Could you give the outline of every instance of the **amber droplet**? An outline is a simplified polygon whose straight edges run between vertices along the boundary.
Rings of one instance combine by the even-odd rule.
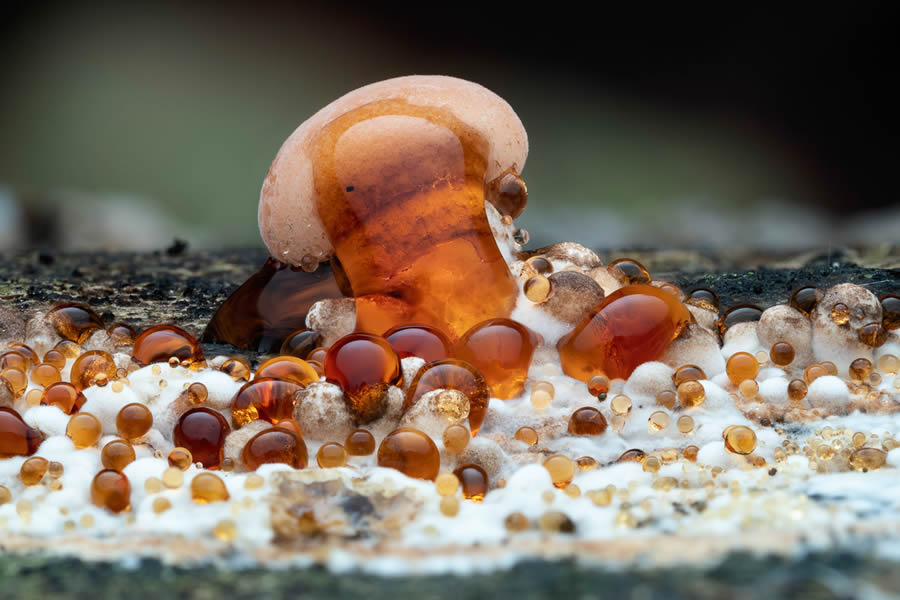
[[[40,401],[41,405],[51,405],[56,406],[66,413],[71,415],[79,410],[86,401],[86,397],[73,385],[67,382],[58,382],[47,387],[44,391]]]
[[[349,456],[369,456],[374,452],[376,444],[374,436],[368,431],[363,429],[357,429],[349,434],[344,445]]]
[[[328,347],[320,347],[312,350],[306,359],[308,363],[312,364],[317,362],[323,365],[328,352]]]
[[[759,321],[763,312],[762,309],[754,305],[746,304],[734,306],[730,308],[718,319],[717,326],[720,336],[724,336],[726,331],[732,326],[739,323]]]
[[[117,429],[120,436],[127,440],[132,441],[142,437],[149,431],[153,424],[153,418],[152,414],[145,404],[138,403],[131,403],[121,408],[117,415],[116,422]]]
[[[648,428],[648,433],[655,433],[667,428],[669,426],[670,420],[668,413],[661,411],[655,411],[649,416],[647,430]]]
[[[102,329],[104,325],[102,319],[90,308],[84,305],[76,304],[62,304],[50,311],[47,316],[56,331],[61,337],[82,345],[95,330]]]
[[[733,453],[744,455],[752,454],[756,447],[756,435],[754,431],[746,426],[739,425],[737,426],[732,426],[726,429],[726,433],[724,437],[726,449]]]
[[[885,354],[878,358],[877,366],[879,371],[886,374],[896,374],[900,369],[900,358],[892,354]]]
[[[169,453],[167,459],[170,466],[179,468],[180,470],[185,471],[193,464],[193,457],[191,453],[188,449],[181,447],[175,447]]]
[[[527,266],[535,274],[548,275],[553,273],[553,266],[550,261],[542,256],[533,256],[526,261]]]
[[[828,375],[828,371],[822,365],[818,364],[812,364],[805,369],[804,374],[804,379],[807,385],[812,383],[816,379],[820,377]]]
[[[795,355],[795,351],[793,347],[790,343],[783,341],[778,341],[773,344],[770,349],[769,356],[773,364],[780,366],[788,366],[793,362]]]
[[[70,381],[79,392],[96,383],[99,376],[105,377],[107,381],[114,379],[116,374],[116,366],[112,357],[107,352],[96,350],[83,353],[76,360],[72,367],[70,375]]]
[[[46,458],[34,456],[29,458],[24,461],[20,468],[19,477],[22,482],[25,486],[33,486],[39,484],[47,471],[49,463]]]
[[[746,399],[752,399],[757,396],[759,389],[757,382],[753,379],[746,379],[739,384],[738,389],[741,396]]]
[[[684,408],[692,408],[702,404],[705,400],[705,390],[701,383],[697,381],[687,381],[679,385],[677,391],[677,396],[679,401]]]
[[[136,333],[134,329],[128,325],[123,323],[115,323],[106,330],[114,346],[119,347],[130,346],[134,344],[136,336]]]
[[[25,359],[29,361],[31,367],[37,365],[41,362],[36,352],[29,346],[23,343],[17,342],[9,342],[7,346],[9,350],[17,352],[22,355]]]
[[[412,478],[434,480],[440,469],[440,454],[434,442],[424,433],[418,430],[410,428],[401,428],[394,431],[383,439],[378,449],[377,460],[379,466],[395,469]]]
[[[292,356],[302,359],[306,359],[311,351],[321,345],[322,341],[322,335],[317,331],[305,328],[297,331],[287,336],[284,341],[280,350],[280,354]]]
[[[416,356],[428,362],[449,358],[452,353],[452,345],[448,337],[436,327],[422,324],[407,324],[394,327],[385,332],[383,336],[401,359],[412,356]]]
[[[257,434],[247,442],[242,451],[241,458],[248,470],[257,470],[262,464],[279,463],[284,463],[296,469],[301,469],[307,467],[308,457],[307,448],[303,438],[291,431],[280,427],[273,427]]]
[[[97,474],[92,481],[91,488],[91,501],[95,505],[115,513],[120,513],[130,508],[130,484],[126,476],[120,472],[112,469],[104,469]]]
[[[879,299],[882,307],[882,324],[885,329],[890,330],[894,330],[900,328],[900,295],[892,294],[885,294]]]
[[[381,416],[386,408],[385,397],[390,385],[397,383],[401,379],[400,363],[397,354],[386,340],[380,336],[364,333],[355,333],[343,337],[329,348],[325,361],[325,375],[328,382],[339,385],[344,392],[348,408],[360,423],[368,423]]]
[[[849,374],[851,378],[857,381],[865,381],[873,371],[873,366],[870,360],[863,358],[858,358],[850,363],[849,368]]]
[[[824,295],[824,292],[815,286],[803,286],[794,291],[790,299],[790,306],[806,315],[810,315]]]
[[[302,438],[303,434],[301,426],[293,419],[286,419],[278,422],[275,426],[281,428],[285,429],[294,433]]]
[[[480,466],[473,464],[465,464],[460,466],[454,471],[454,475],[459,479],[462,489],[463,498],[481,503],[488,490],[488,477],[485,471]]]
[[[512,169],[507,169],[496,178],[484,184],[485,199],[493,205],[502,216],[508,216],[514,219],[521,215],[527,202],[527,187],[519,175]]]
[[[701,368],[694,365],[683,365],[676,370],[672,378],[676,388],[682,383],[686,381],[697,381],[706,379],[706,375]]]
[[[874,348],[882,346],[887,340],[888,331],[881,324],[876,322],[863,325],[858,331],[858,339],[863,343]]]
[[[568,432],[573,435],[596,436],[604,433],[607,428],[607,424],[606,420],[600,411],[592,407],[583,407],[574,411],[571,416],[568,425]]]
[[[622,453],[616,461],[617,463],[628,462],[643,462],[644,458],[646,457],[646,453],[642,450],[635,448],[626,451]]]
[[[290,381],[303,386],[319,380],[319,376],[315,369],[304,360],[291,356],[278,356],[267,361],[260,366],[255,375],[254,379],[267,378],[265,377]]]
[[[457,454],[461,453],[467,447],[472,436],[469,430],[461,425],[455,424],[447,427],[444,431],[442,435],[443,444],[446,450],[452,453]]]
[[[590,315],[571,332],[560,339],[558,344],[563,370],[569,376],[585,381],[600,371],[612,378],[627,378],[636,367],[645,362],[658,359],[668,345],[690,321],[690,314],[684,305],[670,294],[650,285],[634,285],[622,288],[609,295],[592,311]]]
[[[55,367],[51,365],[42,363],[37,366],[32,370],[31,377],[32,382],[35,384],[45,388],[52,384],[61,381],[61,376],[59,370]]]
[[[66,364],[66,357],[62,352],[56,349],[50,349],[45,353],[43,361],[45,363],[53,366],[59,369],[63,369]]]
[[[831,317],[833,322],[838,325],[844,325],[849,322],[850,316],[850,311],[849,307],[842,303],[837,303],[832,306]]]
[[[730,356],[726,365],[726,373],[732,383],[737,386],[743,381],[749,379],[754,379],[758,373],[759,369],[759,363],[756,358],[752,354],[745,352],[737,352]]]
[[[864,472],[879,469],[886,463],[887,454],[883,450],[875,448],[861,448],[854,451],[851,455],[849,460],[850,464],[855,470]]]
[[[102,424],[98,418],[92,414],[85,412],[78,412],[70,417],[67,425],[66,434],[73,442],[74,446],[79,449],[90,447],[96,444],[102,435]]]
[[[623,394],[617,394],[610,402],[610,408],[613,413],[621,417],[625,417],[631,412],[633,404],[631,398]]]
[[[683,451],[683,457],[687,460],[692,462],[696,462],[699,451],[698,446],[690,445],[685,447]]]
[[[15,368],[10,368],[0,371],[0,386],[5,384],[15,398],[20,398],[25,392],[28,386],[28,377],[23,370]]]
[[[564,488],[574,479],[575,467],[574,462],[567,456],[559,454],[555,454],[544,460],[543,465],[550,475],[553,485],[560,489]]]
[[[485,415],[491,393],[484,376],[473,366],[460,360],[446,359],[425,364],[416,374],[407,392],[403,410],[407,410],[423,396],[429,392],[438,389],[451,389],[460,391],[468,397],[470,405],[469,422],[472,435],[477,434]]]
[[[518,429],[515,434],[515,439],[525,443],[529,446],[533,446],[537,444],[539,440],[539,437],[536,431],[532,427],[523,426]]]
[[[347,461],[347,454],[346,450],[341,444],[334,442],[329,442],[321,445],[317,453],[317,463],[320,468],[336,468],[345,466]]]
[[[74,359],[81,355],[83,349],[79,344],[70,340],[62,340],[53,347],[59,351],[68,359]]]
[[[192,500],[198,504],[204,504],[227,501],[230,497],[224,482],[220,477],[214,474],[202,472],[194,476],[191,482],[190,487]]]
[[[719,298],[715,292],[706,288],[696,288],[688,293],[685,303],[689,304],[712,311],[718,312],[720,304]]]
[[[555,395],[555,388],[550,382],[544,381],[538,381],[532,388],[530,396],[530,400],[535,409],[540,410],[545,410],[551,403]]]
[[[799,402],[804,399],[807,393],[807,385],[803,380],[797,379],[792,379],[788,385],[788,397],[793,402]]]
[[[9,350],[0,354],[0,371],[8,369],[16,369],[26,373],[29,370],[30,366],[28,359],[20,352],[13,350]]]
[[[249,365],[245,360],[238,358],[232,358],[225,361],[220,368],[221,371],[229,375],[236,381],[240,380],[249,381],[251,374],[251,370]]]
[[[597,397],[602,400],[605,398],[609,391],[610,385],[610,380],[605,374],[598,374],[591,377],[587,382],[588,392],[592,395]]]
[[[610,273],[618,279],[625,285],[642,284],[649,284],[651,280],[649,272],[641,263],[633,259],[625,258],[612,261],[608,266]]]
[[[242,426],[256,419],[260,419],[273,423],[292,418],[294,407],[294,395],[304,387],[291,381],[268,378],[255,378],[254,380],[243,385],[232,400],[232,419],[237,426]]]
[[[403,100],[387,99],[363,105],[330,121],[315,138],[314,173],[319,215],[356,296],[358,330],[377,334],[403,322],[424,322],[444,330],[454,339],[479,321],[509,314],[515,301],[516,285],[494,240],[484,209],[485,142],[446,109],[418,107]],[[404,144],[388,143],[383,133],[387,128],[403,136]],[[424,216],[410,220],[410,215]]]
[[[176,445],[183,447],[190,451],[196,461],[202,463],[205,469],[218,469],[222,461],[225,438],[230,431],[230,427],[224,417],[217,412],[205,407],[197,407],[186,411],[180,418],[174,429],[173,440]]]
[[[691,416],[687,415],[681,415],[676,422],[676,426],[679,431],[683,434],[688,434],[692,432],[694,428],[694,420]]]
[[[456,354],[460,359],[469,363],[481,372],[490,387],[493,397],[506,400],[517,396],[522,392],[537,342],[535,334],[522,324],[507,318],[497,318],[482,322],[474,326],[462,336],[457,346]]]
[[[541,303],[545,301],[551,296],[552,290],[552,285],[550,279],[543,275],[535,275],[527,280],[523,285],[523,293],[532,303]]]
[[[218,309],[208,325],[202,337],[203,342],[224,342],[243,349],[267,353],[278,351],[291,334],[305,328],[306,315],[310,307],[320,299],[337,298],[352,294],[343,292],[330,265],[322,264],[313,272],[306,272],[269,258],[264,265],[233,293]],[[297,354],[281,349],[282,354]]]
[[[192,367],[197,366],[204,360],[202,352],[198,343],[191,335],[182,329],[172,325],[159,325],[143,331],[134,342],[132,360],[142,367],[155,363],[168,363],[173,356],[178,362],[187,361]]]
[[[438,494],[443,497],[454,495],[459,488],[460,482],[459,478],[454,473],[440,473],[435,480],[435,488]]]
[[[119,439],[113,440],[104,445],[100,455],[103,468],[121,471],[136,459],[136,455],[133,446],[126,440]]]

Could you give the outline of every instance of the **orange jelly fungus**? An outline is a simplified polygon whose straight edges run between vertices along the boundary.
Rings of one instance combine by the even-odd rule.
[[[302,359],[291,356],[277,356],[267,361],[260,366],[256,372],[254,379],[265,378],[272,378],[290,381],[303,386],[320,379],[314,368]]]
[[[77,390],[81,391],[99,382],[104,383],[116,379],[116,365],[111,355],[103,351],[95,350],[82,353],[75,361],[70,372],[70,380]]]
[[[233,422],[239,427],[259,418],[274,424],[293,417],[294,405],[294,395],[304,387],[292,381],[268,378],[258,378],[243,385],[233,398],[231,408]]]
[[[538,337],[525,326],[513,320],[504,318],[496,318],[479,323],[466,332],[457,344],[456,354],[460,359],[469,363],[481,372],[491,389],[492,396],[504,400],[516,397],[522,392],[535,348],[538,344]]]
[[[635,368],[644,362],[657,360],[672,340],[677,337],[690,320],[690,314],[685,306],[671,294],[650,285],[634,285],[621,288],[605,298],[575,329],[561,338],[557,346],[565,374],[585,382],[598,372],[602,372],[612,379],[618,378],[627,379]]]
[[[285,463],[298,470],[307,467],[308,457],[307,448],[303,438],[293,432],[281,427],[273,427],[257,434],[249,440],[243,449],[241,456],[244,465],[250,470],[255,470],[263,464],[276,463]]]
[[[330,347],[325,358],[325,376],[327,381],[340,386],[344,393],[349,410],[360,423],[368,423],[381,416],[386,408],[385,396],[389,386],[399,382],[401,378],[400,361],[396,353],[387,341],[380,336],[364,333],[354,333],[343,337]]]
[[[95,476],[91,485],[91,501],[95,505],[115,513],[122,512],[130,508],[130,484],[128,478],[119,471],[111,469],[104,469]]]
[[[264,265],[232,294],[219,308],[208,325],[202,337],[203,342],[224,342],[243,349],[254,350],[265,353],[276,352],[280,349],[282,354],[297,354],[287,351],[283,346],[291,335],[305,327],[306,315],[310,307],[318,300],[351,295],[348,288],[343,290],[329,264],[322,264],[312,273],[269,258]]]
[[[408,409],[422,397],[429,392],[437,389],[451,389],[460,391],[468,397],[470,407],[468,420],[472,436],[476,435],[483,421],[491,395],[491,391],[483,375],[474,367],[468,363],[460,360],[447,359],[428,363],[422,366],[415,376],[407,392],[404,404],[404,411]]]
[[[385,332],[383,336],[401,359],[412,356],[421,358],[427,362],[450,358],[452,345],[446,334],[434,327],[422,324],[407,324],[394,327]]]
[[[65,413],[70,415],[78,411],[86,401],[86,397],[73,384],[66,382],[58,382],[47,387],[44,391],[41,398],[40,404],[47,406],[56,406]]]
[[[418,430],[410,428],[402,428],[394,431],[383,439],[378,449],[377,456],[377,462],[379,466],[395,469],[412,478],[435,480],[440,468],[440,454],[435,444],[428,435]]]
[[[379,334],[401,323],[420,322],[436,326],[455,338],[480,321],[509,314],[515,303],[518,288],[495,242],[484,208],[488,141],[445,109],[419,106],[393,99],[371,102],[337,117],[322,128],[314,142],[314,179],[319,215],[356,298],[357,330]]]
[[[203,467],[207,469],[218,469],[222,462],[225,437],[230,433],[230,428],[225,418],[217,412],[205,407],[197,407],[186,411],[179,419],[174,429],[173,438],[175,445],[185,448],[191,452],[194,461],[202,463]]]
[[[19,414],[14,409],[6,407],[0,407],[0,458],[8,458],[12,456],[29,456],[35,453],[43,440],[40,432],[26,424]]]
[[[188,333],[182,329],[172,325],[159,325],[143,331],[135,340],[131,359],[140,366],[146,366],[153,363],[168,362],[173,356],[181,363],[187,361],[192,366],[198,366],[203,360],[203,354],[197,341]]]
[[[55,330],[61,337],[79,344],[85,343],[93,332],[104,327],[102,319],[89,307],[77,304],[62,304],[50,311],[48,317]]]

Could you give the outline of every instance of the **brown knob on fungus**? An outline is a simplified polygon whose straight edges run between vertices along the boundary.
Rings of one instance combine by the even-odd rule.
[[[526,132],[512,108],[501,97],[474,83],[446,76],[407,76],[374,83],[343,95],[308,119],[285,141],[273,162],[261,191],[258,215],[260,231],[271,255],[278,260],[307,268],[336,254],[356,298],[357,330],[379,334],[402,322],[422,322],[439,328],[456,338],[477,322],[511,313],[518,290],[493,236],[484,207],[485,189],[500,211],[513,216],[522,206],[511,206],[509,195],[491,193],[506,186],[493,185],[494,180],[523,170],[528,148]]]

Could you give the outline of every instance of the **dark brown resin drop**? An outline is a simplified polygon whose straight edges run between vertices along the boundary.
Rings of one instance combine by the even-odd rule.
[[[481,502],[488,490],[488,477],[484,469],[477,465],[473,464],[464,464],[454,470],[454,475],[459,479],[462,490],[462,494],[464,498],[476,502]]]
[[[319,300],[351,295],[346,285],[343,291],[330,264],[321,264],[314,272],[307,272],[269,258],[264,265],[233,293],[216,311],[202,337],[203,342],[227,343],[240,348],[266,353],[278,351],[287,337],[305,327],[306,315],[310,307]]]
[[[478,323],[466,332],[459,341],[456,348],[456,354],[460,359],[469,363],[481,372],[491,389],[492,396],[504,400],[516,397],[523,391],[535,347],[539,344],[537,336],[525,326],[513,320],[504,318],[497,318]]]
[[[389,386],[399,382],[401,375],[399,358],[388,342],[380,336],[362,333],[355,333],[343,337],[329,348],[325,361],[325,375],[328,382],[339,385],[344,392],[348,408],[360,423],[368,423],[381,415],[386,407],[384,400]]]
[[[720,336],[724,336],[725,332],[732,326],[738,323],[758,321],[760,320],[763,310],[755,305],[745,304],[743,305],[737,305],[730,308],[718,319],[717,326]]]
[[[235,396],[232,401],[232,418],[236,426],[242,426],[256,419],[261,419],[274,424],[293,417],[294,403],[294,395],[304,387],[300,384],[290,381],[271,378],[258,378],[242,386]]]
[[[29,456],[35,453],[43,440],[40,432],[26,424],[17,411],[7,407],[0,407],[0,458],[8,458],[12,456]]]
[[[41,405],[51,405],[56,406],[66,413],[71,415],[79,410],[86,401],[86,397],[73,385],[67,382],[58,382],[47,387],[44,391],[40,401]]]
[[[230,431],[227,421],[220,413],[205,407],[197,407],[189,410],[182,415],[174,428],[173,437],[175,445],[188,449],[191,453],[195,462],[202,462],[204,468],[211,469],[218,469],[222,462],[225,439]]]
[[[807,316],[811,314],[813,310],[824,295],[823,291],[814,286],[803,286],[794,291],[790,299],[790,306],[801,312]]]
[[[204,359],[199,344],[191,335],[182,329],[172,325],[160,325],[148,329],[142,332],[135,341],[132,356],[132,360],[140,366],[145,366],[155,363],[167,363],[173,357],[177,358],[180,363],[188,362],[191,366],[199,366]]]
[[[255,470],[263,464],[276,463],[285,463],[296,469],[301,469],[306,467],[308,459],[307,447],[302,437],[291,431],[280,427],[275,427],[259,433],[249,440],[242,451],[242,459],[246,467],[250,470]]]
[[[59,335],[64,338],[75,342],[82,345],[95,330],[104,328],[103,320],[90,308],[84,305],[76,304],[63,304],[55,308],[48,313],[48,317]]]
[[[286,337],[279,352],[283,355],[290,355],[302,359],[306,359],[313,350],[321,346],[322,340],[321,334],[317,331],[309,329],[302,329],[293,333]]]
[[[435,327],[422,324],[409,324],[395,326],[382,335],[394,349],[400,359],[412,356],[421,358],[428,362],[450,358],[452,346],[448,336]]]

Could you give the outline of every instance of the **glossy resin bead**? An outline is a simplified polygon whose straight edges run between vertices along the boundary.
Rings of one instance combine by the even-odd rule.
[[[449,358],[452,352],[452,345],[447,335],[435,327],[422,324],[407,324],[394,327],[385,332],[383,336],[396,352],[400,359],[412,356],[420,357],[427,362]]]
[[[434,480],[438,474],[440,467],[440,454],[434,442],[424,433],[418,430],[410,428],[402,428],[394,431],[384,438],[379,446],[377,456],[377,462],[379,466],[395,469],[413,478]]]
[[[386,340],[379,336],[363,333],[355,333],[343,337],[330,347],[325,358],[325,376],[327,381],[340,386],[344,393],[348,408],[360,424],[368,423],[381,416],[386,408],[385,399],[389,386],[398,383],[401,378],[400,363],[397,354]]]
[[[195,461],[202,463],[205,469],[218,469],[222,461],[225,438],[231,430],[224,417],[217,412],[205,407],[197,407],[186,411],[180,418],[174,429],[173,438],[175,445],[189,449]]]
[[[50,311],[47,316],[56,331],[61,337],[79,344],[83,344],[93,332],[104,327],[102,319],[90,308],[84,305],[76,304],[63,304]]]
[[[248,441],[243,450],[241,456],[245,466],[250,470],[255,470],[263,464],[276,463],[285,463],[296,469],[301,469],[306,467],[308,460],[307,448],[303,439],[292,431],[279,427],[275,427],[260,432]]]
[[[302,359],[291,356],[279,356],[271,359],[260,365],[255,375],[254,379],[265,378],[275,378],[290,381],[303,386],[319,380],[319,375],[311,365]]]
[[[498,318],[479,323],[466,332],[457,344],[456,353],[458,358],[469,363],[481,372],[491,389],[493,397],[505,400],[516,397],[523,391],[534,350],[538,342],[537,336],[522,324],[507,318]]]
[[[236,426],[242,426],[256,419],[261,419],[274,424],[293,417],[294,405],[294,395],[304,387],[292,381],[268,378],[258,378],[243,385],[232,400],[232,418]]]
[[[468,396],[470,407],[468,419],[472,436],[478,432],[485,416],[491,394],[490,389],[484,377],[475,367],[463,361],[448,359],[425,364],[420,368],[407,391],[404,407],[406,411],[424,395],[431,391],[438,389],[451,389],[460,391]]]
[[[132,356],[132,360],[140,366],[146,366],[153,363],[168,363],[173,356],[180,363],[187,363],[192,367],[197,367],[203,360],[202,350],[196,340],[188,333],[182,329],[172,325],[160,325],[145,330],[135,339]]]
[[[40,404],[47,406],[56,406],[65,413],[70,415],[78,411],[86,401],[86,397],[73,384],[66,382],[58,382],[47,387],[42,394]]]

